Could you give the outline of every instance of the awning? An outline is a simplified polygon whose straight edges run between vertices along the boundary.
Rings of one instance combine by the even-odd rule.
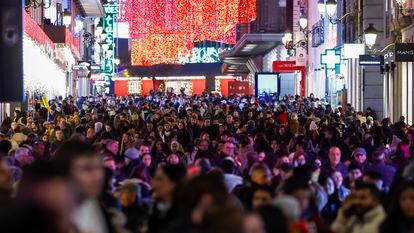
[[[75,0],[75,3],[80,10],[81,15],[84,17],[100,17],[104,16],[105,12],[103,6],[103,0]]]
[[[220,69],[223,63],[195,63],[193,64],[186,64],[182,65],[170,64],[160,64],[152,66],[137,66],[125,67],[128,72],[129,76],[134,77],[165,77],[172,76],[176,77],[195,76],[216,76],[221,75]],[[120,77],[125,77],[125,72],[121,71],[115,76]]]
[[[282,43],[282,39],[285,34],[279,33],[259,33],[255,34],[246,34],[242,36],[242,37],[233,48],[232,50],[220,54],[220,57],[223,63],[222,70],[223,74],[228,75],[237,75],[248,74],[252,71],[252,67],[256,67],[253,57],[264,55],[280,44]]]

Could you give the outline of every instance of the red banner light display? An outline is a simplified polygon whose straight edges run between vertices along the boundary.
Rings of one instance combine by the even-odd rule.
[[[121,3],[120,17],[118,21],[123,22],[128,22],[130,26],[131,46],[131,64],[137,66],[148,66],[162,63],[169,64],[179,64],[183,57],[189,57],[194,46],[194,42],[207,40],[227,43],[228,44],[235,44],[236,41],[235,28],[237,24],[250,22],[256,18],[256,0],[123,0]]]

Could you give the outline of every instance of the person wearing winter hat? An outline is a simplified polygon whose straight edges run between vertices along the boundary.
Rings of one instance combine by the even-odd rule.
[[[125,161],[124,159],[125,165],[121,170],[121,174],[122,179],[129,179],[132,174],[135,168],[141,163],[140,159],[139,152],[136,148],[133,147],[128,149],[124,152]]]
[[[367,160],[367,153],[365,149],[361,147],[360,147],[356,149],[355,150],[352,155],[353,158],[356,163],[360,166],[361,166],[361,172],[364,172],[365,170],[370,164]]]

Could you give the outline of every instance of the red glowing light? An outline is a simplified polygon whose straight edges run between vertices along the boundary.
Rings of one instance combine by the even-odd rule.
[[[256,0],[125,0],[121,3],[120,16],[119,21],[125,22],[129,22],[130,27],[131,45],[131,61],[132,65],[141,66],[148,66],[162,63],[169,64],[176,64],[181,63],[181,58],[189,56],[195,42],[205,40],[222,42],[232,44],[236,43],[235,28],[237,24],[250,22],[256,18]]]

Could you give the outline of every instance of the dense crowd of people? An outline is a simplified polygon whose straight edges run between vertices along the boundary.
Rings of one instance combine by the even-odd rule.
[[[46,108],[39,100],[29,112],[17,111],[1,123],[0,134],[0,232],[16,233],[26,232],[41,233],[110,233],[114,232],[241,233],[309,233],[318,232],[359,233],[414,232],[414,177],[414,128],[405,123],[404,116],[394,123],[387,119],[378,119],[374,110],[367,108],[365,112],[356,112],[352,106],[333,108],[322,100],[313,97],[285,96],[280,102],[272,97],[233,96],[225,97],[207,94],[192,96],[159,93],[147,96],[66,98],[57,98],[49,101],[50,108]]]

